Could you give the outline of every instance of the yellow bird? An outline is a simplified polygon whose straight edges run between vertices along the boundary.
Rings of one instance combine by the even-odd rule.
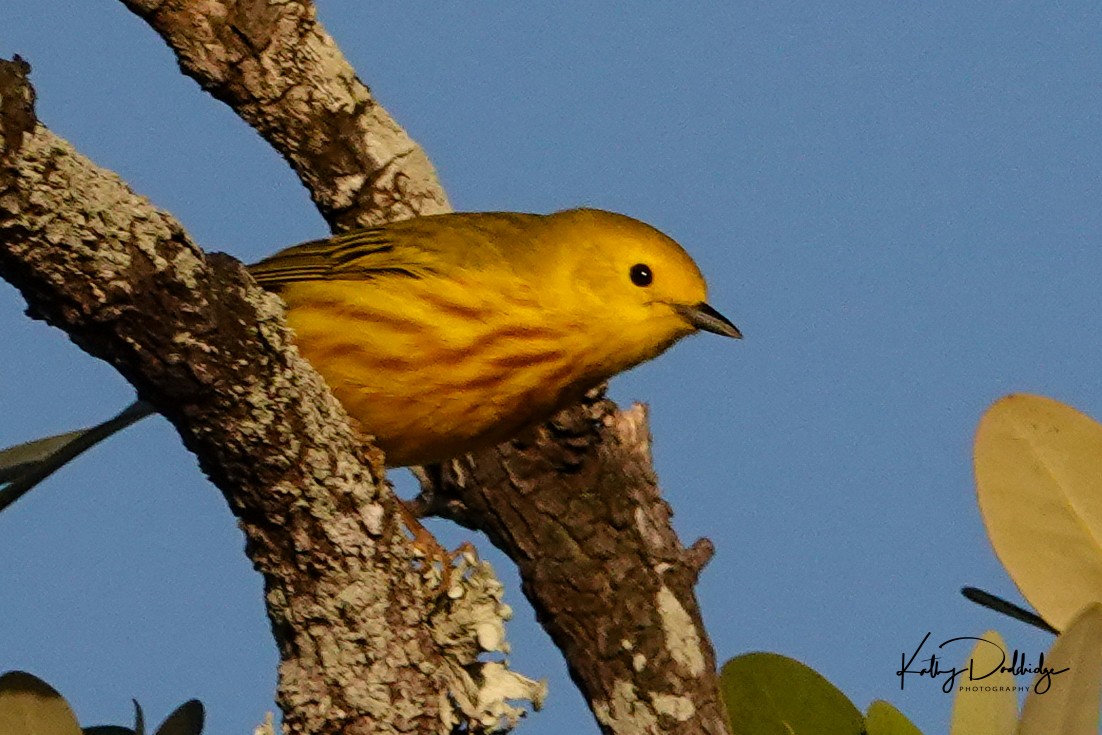
[[[702,330],[738,339],[740,330],[706,303],[706,283],[694,261],[676,242],[650,226],[626,216],[593,209],[575,209],[548,215],[509,213],[460,213],[421,217],[293,246],[249,267],[260,286],[282,295],[299,350],[323,377],[348,412],[383,450],[389,467],[434,463],[503,441],[581,397],[585,391],[616,374],[658,355],[684,336]],[[28,443],[0,452],[0,510],[91,445],[153,411],[140,402],[97,427]]]

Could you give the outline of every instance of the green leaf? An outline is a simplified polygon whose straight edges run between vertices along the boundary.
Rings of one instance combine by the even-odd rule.
[[[817,672],[796,660],[776,654],[760,652],[742,655],[727,662],[721,672],[721,688],[734,734],[743,735],[861,735],[864,718],[859,711],[839,690]]]
[[[974,686],[961,675],[961,686],[954,699],[950,727],[950,735],[1013,735],[1019,717],[1015,690],[1016,682],[1012,673],[1006,671],[993,674],[981,680],[979,686]],[[961,663],[960,668],[967,669],[971,662],[972,668],[978,675],[992,671],[1000,666],[1006,650],[1005,642],[999,634],[992,630],[984,633],[981,637],[989,643],[977,642],[967,660]]]
[[[1102,601],[1102,425],[1063,403],[1039,396],[1011,394],[992,405],[980,421],[975,440],[974,460],[979,506],[994,550],[1025,598],[1054,628],[1063,629],[1077,612],[1090,602]]]
[[[1032,626],[1057,636],[1059,631],[1042,618],[1031,611],[996,595],[974,587],[966,586],[961,589],[961,593],[966,599],[991,610]]]
[[[84,728],[84,735],[145,735],[144,719],[141,707],[136,699],[131,699],[135,709],[135,723],[133,728],[112,725],[96,726]]]
[[[81,735],[81,729],[69,705],[59,693],[42,680],[26,672],[12,671],[0,676],[0,732],[4,735]]]
[[[1102,606],[1092,603],[1082,611],[1056,640],[1044,661],[1044,667],[1056,671],[1067,668],[1066,672],[1051,676],[1047,691],[1041,678],[1036,678],[1024,704],[1019,735],[1049,735],[1054,732],[1063,735],[1097,735],[1099,724],[1099,709],[1102,696]]]
[[[0,482],[10,481],[47,459],[59,449],[84,433],[83,429],[35,440],[0,450]]]
[[[883,700],[876,700],[871,703],[865,716],[865,734],[870,735],[922,735],[921,731],[901,712],[891,704]]]
[[[136,735],[145,735],[145,728],[144,715],[141,707],[139,703],[136,699],[131,699],[135,709],[135,721],[134,730]]]
[[[181,705],[169,715],[157,730],[155,735],[201,735],[204,722],[204,708],[199,700],[193,699]]]

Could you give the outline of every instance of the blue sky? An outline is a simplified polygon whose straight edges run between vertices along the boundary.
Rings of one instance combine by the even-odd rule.
[[[973,430],[984,407],[1008,391],[1042,392],[1102,417],[1099,275],[1102,271],[1102,10],[1090,3],[688,3],[423,4],[324,2],[321,17],[378,98],[430,154],[457,209],[549,211],[583,204],[626,212],[666,230],[692,252],[711,282],[711,302],[745,331],[743,343],[700,335],[613,383],[614,398],[651,404],[657,467],[684,543],[708,535],[719,549],[697,589],[719,659],[758,649],[795,656],[826,675],[862,708],[874,697],[892,700],[927,733],[945,732],[951,701],[934,683],[897,681],[898,660],[930,631],[936,641],[998,627],[1011,645],[1034,655],[1050,640],[965,602],[956,589],[969,583],[1018,599],[986,540],[975,503],[970,456]],[[248,732],[273,706],[276,654],[262,606],[260,581],[242,554],[243,539],[224,503],[164,421],[155,418],[98,448],[0,517],[0,667],[31,670],[61,689],[86,724],[126,722],[135,696],[155,721],[189,696],[207,703],[211,733]],[[179,74],[164,44],[119,3],[8,0],[0,17],[0,54],[20,53],[33,64],[42,121],[182,221],[199,243],[249,261],[327,230],[289,169],[241,121]],[[100,420],[130,401],[131,390],[109,367],[84,355],[58,332],[26,318],[15,289],[0,284],[0,446]],[[556,653],[533,620],[506,559],[486,550],[509,587],[514,668],[551,681],[547,708],[522,726],[525,733],[598,732]],[[440,522],[433,526],[452,546],[469,536]]]

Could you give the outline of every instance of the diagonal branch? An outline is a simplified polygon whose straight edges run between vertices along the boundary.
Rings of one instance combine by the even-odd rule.
[[[685,550],[670,525],[671,509],[661,498],[653,470],[645,408],[638,406],[622,412],[598,390],[538,430],[532,438],[501,445],[495,450],[451,462],[436,480],[431,500],[437,512],[485,533],[518,564],[525,592],[545,629],[565,655],[573,679],[582,688],[603,730],[610,733],[726,733],[726,719],[718,698],[715,662],[693,591],[699,572],[712,555],[712,544],[704,539]]]
[[[444,473],[436,472],[436,494],[471,527],[485,530],[521,567],[525,591],[568,660],[571,671],[606,732],[725,733],[712,651],[692,588],[697,572],[709,556],[707,541],[682,550],[654,482],[645,417],[638,412],[620,413],[607,401],[572,408],[540,430],[538,442],[522,446],[514,444],[467,457]],[[317,19],[309,0],[122,0],[148,22],[175,52],[184,72],[233,109],[287,159],[308,189],[333,229],[443,211],[449,207],[425,156],[373,99]],[[562,537],[562,519],[547,515],[554,494],[577,501],[574,537]],[[550,603],[572,580],[598,591],[561,606]],[[521,514],[513,513],[519,487],[536,489]],[[607,556],[608,531],[634,522],[637,530],[616,534],[613,555]],[[606,496],[640,504],[637,512],[620,503],[601,502]],[[509,533],[515,523],[526,524],[525,534]],[[565,549],[546,545],[547,538],[565,543]],[[539,540],[536,546],[516,536]]]
[[[480,652],[502,648],[501,586],[481,566],[468,567],[445,601],[411,564],[415,553],[397,521],[396,502],[385,486],[380,453],[365,446],[323,381],[293,348],[278,298],[259,289],[240,263],[222,254],[206,255],[189,240],[180,225],[127,188],[116,175],[95,166],[35,120],[26,63],[0,61],[0,274],[23,292],[32,315],[64,330],[84,350],[111,363],[174,425],[240,520],[250,557],[266,582],[268,610],[281,657],[279,698],[288,731],[299,733],[446,733],[459,724],[473,731],[516,714],[503,697],[533,697],[540,688],[504,671],[500,664],[478,662]],[[506,694],[486,691],[490,680]]]
[[[337,231],[451,210],[426,154],[375,100],[318,20],[313,2],[254,0],[123,0],[124,4],[160,34],[176,54],[182,70],[216,98],[225,103],[285,157],[306,186],[325,219]]]

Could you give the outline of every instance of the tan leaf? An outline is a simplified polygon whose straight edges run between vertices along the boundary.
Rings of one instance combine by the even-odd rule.
[[[991,406],[980,421],[975,441],[974,460],[979,506],[994,550],[1025,598],[1052,625],[1061,630],[1088,602],[1102,601],[1102,424],[1060,402],[1039,396],[1021,394],[1004,397]]]
[[[1052,673],[1047,681],[1039,675],[1025,701],[1019,735],[1094,735],[1098,734],[1100,697],[1102,697],[1102,605],[1091,604],[1071,622],[1055,642],[1044,660],[1044,667],[1055,672],[1067,669],[1064,673]]]
[[[998,672],[977,681],[969,681],[966,675],[957,678],[960,686],[954,699],[950,727],[950,735],[1013,735],[1018,719],[1017,697],[1014,690],[1016,682],[1012,672]],[[972,650],[969,659],[961,664],[961,668],[971,667],[978,677],[1010,663],[1005,661],[1006,645],[1001,636],[992,629],[981,636],[986,642],[978,641]]]
[[[12,671],[0,676],[0,732],[4,735],[81,735],[79,724],[65,699],[55,690],[43,681],[32,675],[21,671]]]

